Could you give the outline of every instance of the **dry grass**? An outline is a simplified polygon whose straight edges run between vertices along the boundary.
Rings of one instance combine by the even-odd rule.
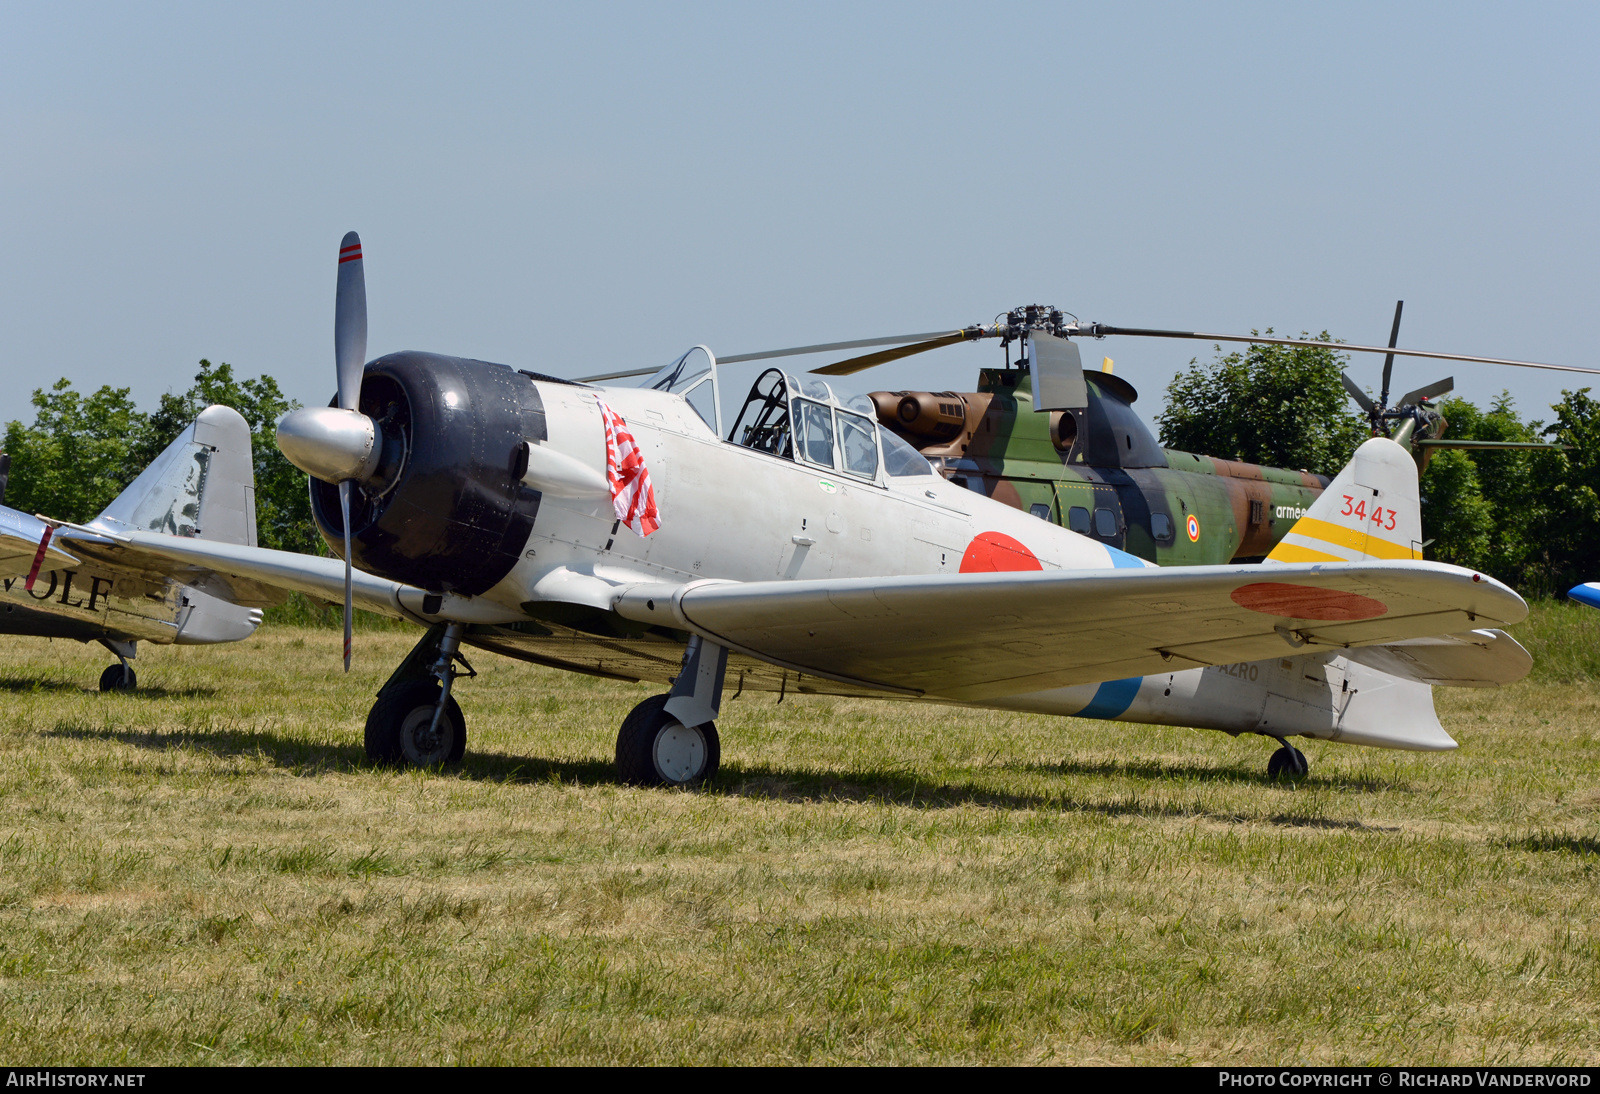
[[[1312,777],[1298,787],[1267,782],[1263,738],[865,702],[744,696],[724,712],[724,775],[709,793],[630,790],[611,781],[614,726],[649,689],[592,681],[479,655],[480,678],[460,685],[472,735],[466,765],[446,775],[369,769],[358,741],[370,697],[414,636],[384,631],[358,636],[357,672],[340,676],[334,632],[280,627],[236,648],[150,650],[139,665],[145,692],[129,697],[91,692],[106,656],[71,643],[8,639],[0,661],[0,1058],[29,1063],[864,1062],[1596,1062],[1600,1057],[1600,749],[1600,700],[1592,683],[1530,682],[1498,693],[1440,692],[1441,713],[1464,749],[1440,757],[1311,744]]]

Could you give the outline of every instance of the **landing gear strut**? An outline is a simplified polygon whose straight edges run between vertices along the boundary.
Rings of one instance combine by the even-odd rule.
[[[101,644],[118,657],[119,663],[106,668],[99,679],[99,690],[103,692],[118,691],[134,691],[137,685],[136,673],[129,662],[135,655],[136,650],[135,643],[131,642],[101,639]]]
[[[1267,772],[1269,778],[1284,778],[1299,779],[1308,775],[1309,767],[1307,759],[1301,751],[1291,745],[1282,737],[1273,738],[1282,746],[1269,757]]]
[[[452,622],[439,631],[427,634],[384,687],[370,711],[365,727],[365,745],[368,758],[374,762],[424,767],[458,763],[465,754],[466,726],[460,707],[450,693],[456,676],[476,674],[458,652],[464,625]],[[456,669],[458,659],[466,670]]]
[[[690,637],[681,670],[669,694],[654,696],[638,704],[623,722],[617,738],[616,761],[619,777],[625,782],[645,786],[701,786],[715,777],[720,761],[720,742],[714,721],[719,710],[728,650],[697,635]]]

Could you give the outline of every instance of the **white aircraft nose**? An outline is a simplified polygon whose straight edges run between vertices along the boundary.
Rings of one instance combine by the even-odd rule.
[[[278,424],[276,434],[279,448],[290,462],[316,479],[331,483],[353,480],[364,481],[375,471],[381,454],[374,421],[359,412],[332,407],[306,407],[289,412]]]

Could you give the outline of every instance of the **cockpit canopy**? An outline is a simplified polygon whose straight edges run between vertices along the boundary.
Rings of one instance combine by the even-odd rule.
[[[786,459],[871,480],[879,477],[881,437],[883,471],[897,477],[934,474],[931,465],[905,441],[878,428],[871,399],[861,395],[842,402],[825,381],[809,377],[797,378],[773,367],[759,375],[726,438],[731,442]]]
[[[931,465],[909,444],[889,431],[879,429],[872,400],[863,394],[842,401],[825,381],[809,376],[796,377],[777,368],[769,368],[757,378],[730,429],[724,429],[715,356],[704,345],[695,347],[649,377],[644,387],[682,396],[705,423],[727,441],[787,460],[868,480],[878,480],[880,469],[889,476],[904,477],[935,474]]]

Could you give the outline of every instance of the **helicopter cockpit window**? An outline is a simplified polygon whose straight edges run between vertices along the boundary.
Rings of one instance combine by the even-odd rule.
[[[786,377],[780,369],[769,369],[757,378],[728,436],[730,442],[787,459],[793,459],[792,433]]]
[[[854,414],[840,411],[837,416],[843,470],[869,478],[876,478],[878,458],[875,425],[870,419]]]
[[[683,395],[690,405],[714,432],[720,435],[720,408],[716,379],[715,359],[705,346],[696,346],[649,378],[644,386],[656,390]]]
[[[830,407],[805,399],[796,399],[794,405],[793,416],[796,422],[795,429],[801,455],[807,462],[832,469],[835,465],[833,417]]]
[[[883,447],[884,463],[887,474],[893,477],[908,477],[934,474],[933,466],[913,446],[887,429],[880,431]]]

